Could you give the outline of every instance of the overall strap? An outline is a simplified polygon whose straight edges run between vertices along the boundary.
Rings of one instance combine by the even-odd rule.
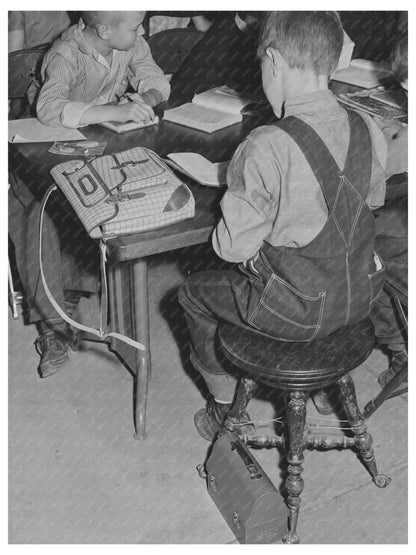
[[[321,138],[312,127],[299,118],[292,116],[287,116],[276,125],[286,132],[297,144],[302,151],[314,174],[320,186],[329,209],[331,210],[335,203],[337,192],[337,188],[333,186],[339,179],[342,173],[331,153]]]
[[[333,186],[339,179],[344,174],[365,199],[367,195],[370,181],[372,160],[371,149],[371,141],[368,128],[363,119],[354,110],[346,110],[348,115],[350,130],[350,137],[344,171],[340,169],[331,153],[321,138],[313,128],[302,120],[293,116],[286,117],[276,125],[282,129],[292,137],[304,154],[321,188],[328,206],[330,210],[334,205],[337,193],[337,188]]]
[[[365,200],[367,197],[371,179],[372,161],[372,144],[369,129],[363,118],[355,110],[346,109],[349,118],[350,126],[350,140],[343,172],[347,178],[354,187],[361,195]]]

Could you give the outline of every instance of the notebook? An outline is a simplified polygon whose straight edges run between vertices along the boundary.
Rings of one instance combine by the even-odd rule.
[[[125,122],[117,122],[113,121],[105,122],[101,123],[100,125],[113,131],[117,133],[123,133],[135,130],[154,125],[158,124],[159,120],[158,116],[155,116],[154,120],[147,122],[149,123],[131,121]]]
[[[217,187],[227,184],[227,172],[229,161],[213,163],[203,156],[199,154],[190,152],[181,152],[179,153],[172,153],[167,155],[166,163],[174,169],[191,178],[202,185]]]
[[[376,62],[360,59],[351,60],[349,67],[338,70],[333,73],[331,79],[365,88],[372,88],[395,79],[388,64],[381,62]]]
[[[243,110],[249,105],[253,105],[253,99],[242,96],[227,87],[223,86],[209,90],[199,94],[195,94],[191,103],[187,103],[176,108],[166,110],[164,116],[165,121],[172,122],[199,130],[207,133],[211,133],[242,121],[243,117]]]

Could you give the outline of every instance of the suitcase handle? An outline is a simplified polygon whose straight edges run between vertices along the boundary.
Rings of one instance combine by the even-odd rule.
[[[262,477],[262,475],[259,471],[253,459],[247,451],[246,451],[241,443],[237,441],[231,441],[230,443],[232,451],[237,451],[244,463],[249,473],[251,479],[258,479]]]

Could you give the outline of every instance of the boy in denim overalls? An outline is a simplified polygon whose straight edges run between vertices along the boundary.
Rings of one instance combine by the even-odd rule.
[[[258,52],[261,63],[263,88],[276,116],[282,119],[278,124],[256,128],[238,148],[228,170],[228,188],[221,201],[222,217],[214,232],[212,240],[214,249],[221,258],[233,264],[228,270],[196,272],[179,290],[179,300],[185,311],[191,338],[191,361],[204,378],[212,396],[207,408],[196,412],[195,423],[201,436],[209,440],[213,439],[233,399],[236,381],[217,344],[217,329],[219,320],[226,320],[242,327],[249,326],[284,341],[308,341],[325,336],[345,325],[365,318],[382,289],[385,268],[374,250],[374,220],[371,210],[384,204],[386,144],[382,134],[370,118],[342,108],[328,88],[328,80],[337,65],[343,42],[342,27],[337,12],[272,12],[264,19]]]

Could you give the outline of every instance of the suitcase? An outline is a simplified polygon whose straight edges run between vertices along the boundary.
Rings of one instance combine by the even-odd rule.
[[[258,462],[243,442],[233,433],[224,433],[217,439],[206,462],[204,477],[206,477],[208,491],[210,495],[239,542],[243,544],[257,544],[280,543],[287,530],[288,517],[289,511],[282,497],[278,492]]]

